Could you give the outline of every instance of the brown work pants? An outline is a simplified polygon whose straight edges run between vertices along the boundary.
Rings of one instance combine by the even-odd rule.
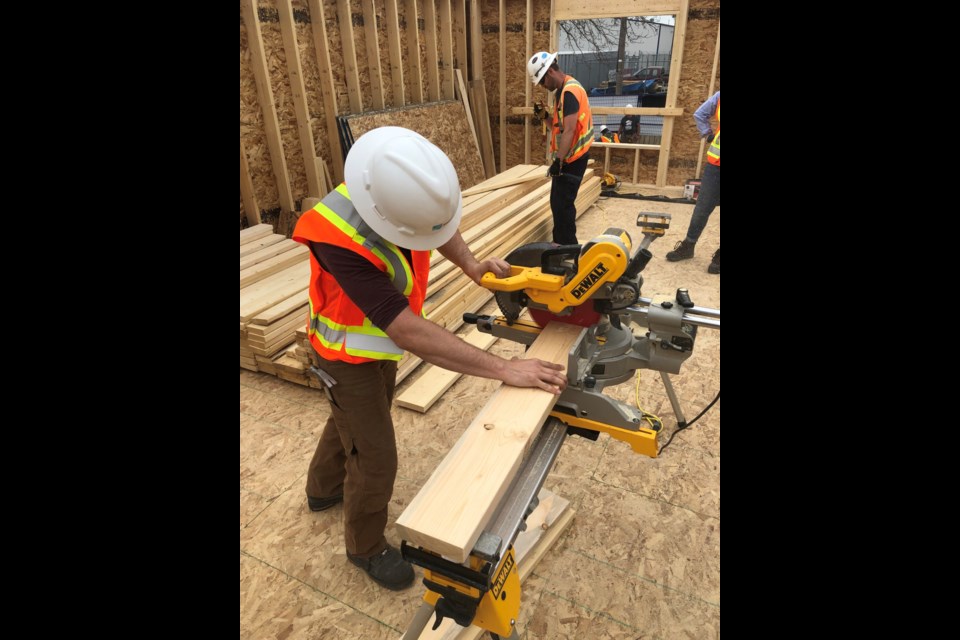
[[[309,467],[306,489],[307,495],[316,498],[324,498],[343,493],[343,501],[346,550],[353,556],[370,557],[386,548],[385,532],[388,504],[391,499],[398,463],[394,428],[390,412],[396,382],[397,362],[381,361],[357,364],[320,359],[319,366],[338,382],[331,389],[331,415],[326,424]]]

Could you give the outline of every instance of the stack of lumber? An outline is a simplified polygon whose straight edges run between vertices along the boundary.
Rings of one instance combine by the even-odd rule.
[[[307,287],[309,280],[309,266],[308,249],[303,245],[274,233],[271,224],[260,224],[240,231],[240,366],[249,370],[274,373],[272,359],[294,341],[296,329],[304,325],[307,317]]]
[[[538,165],[518,165],[463,192],[464,210],[459,229],[474,255],[481,260],[490,257],[504,257],[522,244],[550,239],[552,232],[552,218],[549,202],[550,183],[546,177],[546,167]],[[424,309],[427,319],[454,332],[463,324],[462,315],[467,312],[476,312],[490,300],[493,292],[475,285],[457,268],[435,251],[432,261],[428,293]],[[276,349],[270,354],[255,352],[254,361],[259,370],[302,384],[317,387],[320,383],[308,372],[313,354],[307,340],[305,319],[307,303],[308,266],[304,265],[300,293],[303,320],[299,324],[291,322],[297,342],[289,346],[293,339],[271,343]],[[576,200],[578,216],[584,212],[600,197],[600,180],[588,169]],[[417,357],[407,353],[399,365],[398,382],[410,374],[422,361]],[[241,335],[245,324],[248,334],[252,327],[260,325],[262,310],[245,320],[241,294]],[[286,295],[287,314],[294,309],[293,285],[281,292]],[[244,345],[241,339],[241,366],[244,362]],[[267,295],[264,289],[256,294],[262,298]]]

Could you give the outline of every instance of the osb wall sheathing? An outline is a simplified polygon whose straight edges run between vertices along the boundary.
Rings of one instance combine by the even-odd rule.
[[[447,101],[438,103],[427,104],[367,113],[347,117],[355,141],[368,131],[381,126],[400,126],[416,131],[431,141],[447,154],[457,170],[461,189],[466,189],[484,180],[482,162],[479,152],[473,143],[462,104],[458,101]]]

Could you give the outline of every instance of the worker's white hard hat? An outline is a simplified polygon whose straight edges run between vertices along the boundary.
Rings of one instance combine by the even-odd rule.
[[[535,54],[527,63],[527,70],[533,84],[538,84],[558,55],[556,52],[552,54],[542,51]]]
[[[361,136],[350,149],[344,167],[345,180],[351,200],[363,220],[380,236],[398,246],[414,250],[432,250],[444,244],[456,233],[462,214],[462,199],[458,178],[452,163],[445,153],[418,133],[401,127],[388,126],[374,129]]]

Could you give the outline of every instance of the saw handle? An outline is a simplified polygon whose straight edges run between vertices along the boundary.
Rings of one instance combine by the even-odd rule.
[[[541,258],[541,272],[546,274],[562,276],[567,276],[567,270],[557,262],[550,264],[550,259],[556,256],[569,256],[574,258],[574,266],[573,273],[578,272],[578,259],[581,252],[582,246],[578,244],[576,245],[563,245],[543,251]]]
[[[630,261],[624,273],[624,277],[631,279],[635,278],[642,271],[653,256],[653,255],[648,249],[640,248]]]

